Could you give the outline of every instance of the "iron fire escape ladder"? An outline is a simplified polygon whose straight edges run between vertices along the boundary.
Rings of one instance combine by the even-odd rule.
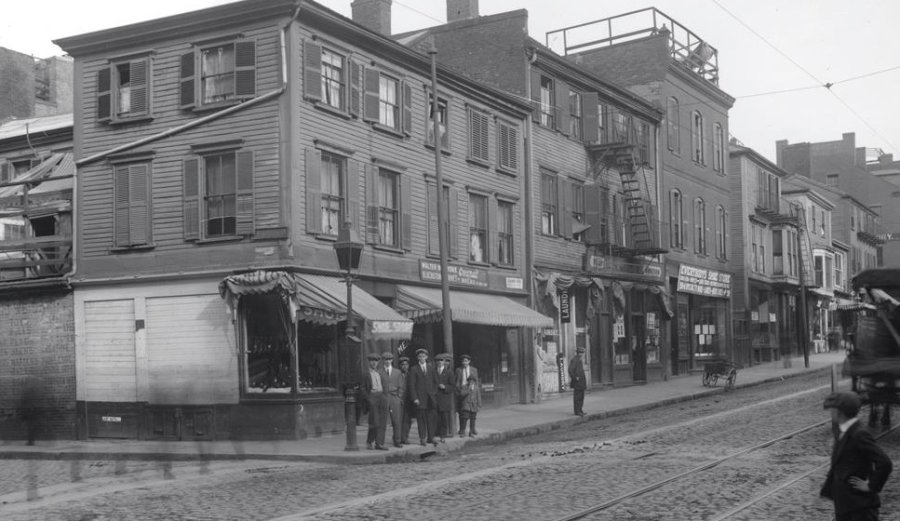
[[[635,251],[635,256],[654,249],[653,239],[650,224],[650,217],[647,212],[643,186],[638,176],[633,146],[618,152],[616,161],[621,181],[627,220],[631,234],[632,247]]]

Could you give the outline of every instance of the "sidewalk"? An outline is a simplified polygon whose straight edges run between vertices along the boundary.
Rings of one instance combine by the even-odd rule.
[[[22,440],[0,442],[0,459],[102,459],[125,460],[217,460],[252,459],[294,461],[311,461],[353,464],[389,463],[422,459],[434,453],[458,450],[468,443],[491,443],[557,429],[582,422],[656,407],[725,392],[722,382],[712,388],[703,386],[700,374],[673,377],[667,381],[586,393],[584,408],[587,414],[583,419],[573,415],[570,392],[538,403],[511,405],[499,408],[483,409],[478,416],[479,436],[475,438],[449,438],[443,445],[423,447],[416,444],[382,451],[366,450],[366,426],[357,428],[358,451],[345,451],[345,432],[296,441],[252,441],[170,442],[130,440],[48,441],[29,446]],[[815,371],[829,371],[835,363],[839,368],[845,357],[842,351],[809,355],[809,368],[805,368],[802,357],[792,357],[790,367],[785,368],[781,360],[738,370],[735,388],[747,387]],[[414,429],[411,439],[416,438]]]

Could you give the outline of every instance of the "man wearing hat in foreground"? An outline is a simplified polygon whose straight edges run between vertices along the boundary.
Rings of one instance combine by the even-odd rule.
[[[570,386],[573,391],[573,396],[574,414],[583,417],[585,414],[583,410],[584,396],[586,385],[586,380],[583,359],[585,348],[580,346],[576,350],[576,354],[569,363],[568,371],[570,379]]]
[[[830,411],[833,424],[837,426],[837,435],[831,457],[831,467],[820,492],[821,496],[833,501],[836,514],[835,521],[877,521],[879,517],[880,498],[879,494],[892,470],[892,463],[888,456],[878,447],[872,435],[860,425],[857,416],[861,403],[859,398],[855,393],[845,392],[833,392],[824,400],[824,408]]]
[[[383,376],[383,371],[379,370],[380,354],[370,354],[366,356],[370,367],[365,373],[363,387],[368,405],[368,429],[366,442],[368,449],[389,450],[384,445],[386,430],[386,422],[388,403],[385,391],[387,386]]]
[[[440,438],[440,442],[444,443],[446,437],[452,437],[452,413],[453,401],[456,395],[453,370],[451,366],[452,360],[452,356],[446,353],[442,353],[435,356],[437,363],[437,382],[438,386],[436,407],[437,413],[437,434]]]
[[[455,381],[458,392],[463,389],[467,388],[470,377],[474,377],[475,387],[475,392],[479,394],[479,404],[480,402],[480,383],[477,368],[471,365],[471,356],[467,354],[461,354],[461,366],[456,369],[455,374]],[[465,423],[462,418],[463,411],[462,406],[463,397],[460,395],[457,409],[460,418],[458,434],[462,438],[465,433]],[[478,434],[475,428],[474,420],[471,425],[471,434],[474,436]]]
[[[436,428],[436,420],[435,411],[436,405],[437,383],[436,371],[433,363],[428,363],[428,352],[423,348],[416,351],[417,362],[412,365],[408,377],[407,390],[416,412],[417,426],[421,445],[428,443],[437,444],[434,440]]]
[[[401,382],[401,401],[402,405],[401,424],[401,445],[409,444],[408,439],[411,426],[412,420],[415,415],[414,407],[409,397],[408,386],[408,381],[410,365],[409,357],[405,356],[399,356],[399,363]]]
[[[404,396],[403,387],[405,380],[402,376],[400,370],[393,367],[393,354],[385,351],[382,355],[383,368],[382,366],[382,378],[385,383],[385,391],[387,403],[387,417],[390,421],[392,428],[392,439],[394,447],[398,448],[402,447],[401,425],[403,401]]]

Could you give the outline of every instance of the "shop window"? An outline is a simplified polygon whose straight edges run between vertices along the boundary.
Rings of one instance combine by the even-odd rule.
[[[631,364],[631,350],[626,336],[625,317],[623,313],[616,313],[613,328],[614,354],[614,361],[616,365],[627,365]]]

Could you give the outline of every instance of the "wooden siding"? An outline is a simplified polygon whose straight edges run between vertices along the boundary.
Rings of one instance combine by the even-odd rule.
[[[233,402],[237,398],[238,368],[234,331],[222,300],[218,294],[146,298],[147,360],[148,383],[153,394],[147,398],[151,404],[200,404]]]
[[[137,366],[135,344],[134,301],[130,299],[86,302],[84,312],[84,333],[82,354],[84,353],[82,386],[84,393],[82,399],[89,401],[122,402],[133,402],[137,400]]]

